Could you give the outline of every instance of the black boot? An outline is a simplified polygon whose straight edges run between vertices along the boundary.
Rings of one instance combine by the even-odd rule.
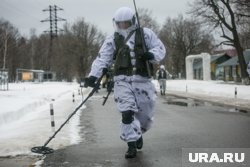
[[[142,135],[136,142],[137,149],[142,149],[143,145],[143,140]]]
[[[136,142],[130,142],[126,143],[128,144],[128,150],[125,155],[125,158],[135,158],[136,156],[137,151],[136,146]]]

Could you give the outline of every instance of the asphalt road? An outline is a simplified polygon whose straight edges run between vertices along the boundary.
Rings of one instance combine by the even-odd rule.
[[[181,167],[182,159],[182,148],[250,148],[250,113],[246,111],[240,112],[233,109],[218,106],[214,106],[205,102],[171,96],[158,96],[156,104],[156,109],[154,125],[151,130],[144,135],[144,146],[135,159],[125,159],[124,154],[127,149],[126,143],[120,140],[119,135],[120,114],[117,112],[115,104],[111,95],[105,106],[102,106],[103,97],[106,92],[102,91],[94,96],[86,103],[87,107],[82,114],[81,120],[82,136],[83,140],[80,144],[68,147],[61,150],[57,150],[52,154],[46,156],[43,166],[50,167],[128,167]]]

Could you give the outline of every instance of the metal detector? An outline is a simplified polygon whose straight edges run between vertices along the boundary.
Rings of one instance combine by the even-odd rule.
[[[95,85],[92,90],[82,103],[74,110],[75,111],[71,113],[66,120],[52,136],[47,140],[43,146],[38,146],[31,148],[31,150],[33,153],[42,154],[50,154],[54,152],[54,150],[52,148],[46,147],[53,138],[55,138],[56,135],[63,127],[71,118],[82,106],[95,92],[99,89],[100,83],[103,77],[107,72],[107,69],[103,69],[103,72],[100,78],[99,78],[95,84]]]

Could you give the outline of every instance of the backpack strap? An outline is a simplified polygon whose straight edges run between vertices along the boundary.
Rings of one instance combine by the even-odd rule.
[[[127,42],[131,37],[135,31],[136,30],[132,30],[128,35],[124,41],[124,37],[117,32],[114,33],[114,40],[116,48],[116,50],[115,50],[113,59],[115,60],[116,59],[116,55],[120,53],[119,52],[123,49]]]

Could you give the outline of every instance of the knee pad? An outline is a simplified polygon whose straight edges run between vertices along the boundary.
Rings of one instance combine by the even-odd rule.
[[[127,124],[129,124],[133,122],[134,118],[134,112],[132,111],[124,111],[126,112],[122,112],[122,123]]]

